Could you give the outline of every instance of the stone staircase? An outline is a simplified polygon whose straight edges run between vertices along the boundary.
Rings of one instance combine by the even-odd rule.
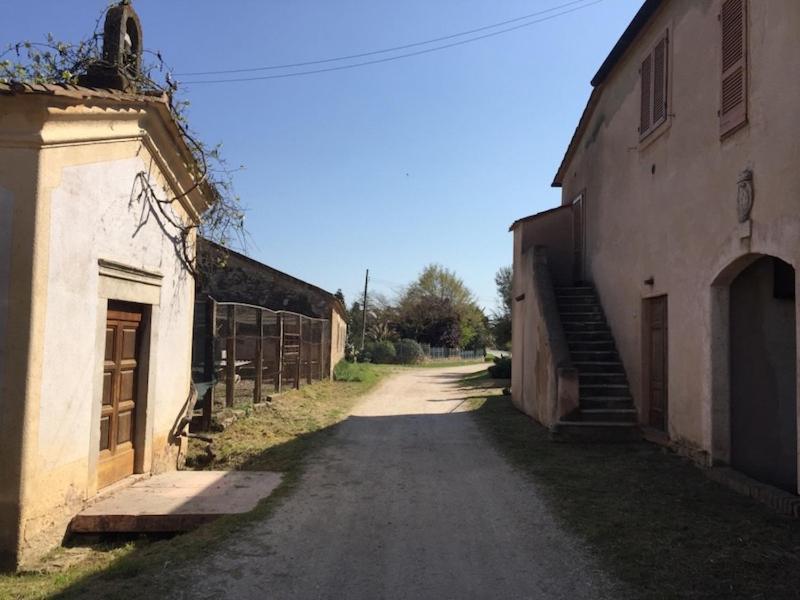
[[[579,375],[579,408],[554,426],[552,431],[554,439],[568,441],[634,441],[642,438],[637,423],[637,413],[634,406],[623,364],[616,349],[612,333],[606,322],[604,313],[593,286],[583,285],[574,287],[560,287],[555,290],[562,324],[573,364]]]

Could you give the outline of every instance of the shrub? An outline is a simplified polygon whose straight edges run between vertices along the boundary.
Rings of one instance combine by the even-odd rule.
[[[422,347],[414,340],[405,338],[407,339],[402,339],[395,344],[396,356],[397,362],[401,364],[416,364],[422,362],[424,358],[424,353]]]
[[[507,379],[511,378],[511,357],[494,357],[494,364],[488,368],[490,377],[497,379]]]
[[[369,352],[372,362],[378,364],[389,364],[394,362],[396,358],[396,351],[393,343],[387,340],[371,343],[370,345]]]

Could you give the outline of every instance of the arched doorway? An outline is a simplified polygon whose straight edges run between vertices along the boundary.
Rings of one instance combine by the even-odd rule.
[[[743,269],[731,283],[729,300],[730,462],[733,467],[758,480],[797,494],[797,435],[795,301],[795,272],[791,265],[775,257],[762,256]]]

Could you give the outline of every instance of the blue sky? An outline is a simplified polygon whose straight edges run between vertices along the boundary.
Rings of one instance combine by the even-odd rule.
[[[557,205],[561,196],[550,184],[591,89],[588,82],[638,8],[642,0],[604,0],[561,17],[473,43],[391,62],[303,77],[187,87],[192,125],[207,142],[221,142],[230,164],[246,166],[234,179],[248,211],[247,227],[252,239],[247,253],[257,259],[330,290],[342,289],[350,303],[363,287],[364,269],[370,268],[375,290],[389,294],[412,280],[425,265],[434,261],[456,271],[488,310],[495,305],[494,272],[511,261],[512,240],[507,228],[515,219]],[[568,0],[402,0],[228,0],[134,0],[143,22],[145,47],[160,51],[177,73],[242,68],[329,58],[411,43],[488,25],[563,4]],[[5,17],[0,23],[0,43],[43,39],[47,32],[69,41],[87,35],[107,1],[0,0]]]

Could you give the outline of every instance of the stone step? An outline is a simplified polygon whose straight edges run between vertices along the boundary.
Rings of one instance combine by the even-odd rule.
[[[628,396],[614,397],[609,396],[605,397],[580,397],[580,410],[608,409],[633,409],[634,407],[632,398]]]
[[[574,305],[594,305],[599,306],[599,302],[595,295],[579,295],[557,296],[557,299],[559,306]]]
[[[573,296],[590,295],[594,296],[595,292],[594,288],[591,286],[572,286],[568,287],[556,287],[555,290],[556,296]]]
[[[617,351],[613,340],[589,340],[585,341],[575,340],[568,340],[570,351],[584,351],[588,352],[595,351]]]
[[[619,362],[619,357],[617,351],[571,351],[570,354],[573,363],[600,362]]]
[[[634,422],[626,421],[617,422],[613,421],[560,421],[551,428],[551,437],[554,441],[573,442],[607,442],[611,443],[640,441],[642,437],[640,431]]]
[[[578,331],[565,332],[568,341],[580,342],[583,341],[603,341],[612,342],[614,341],[613,337],[609,331],[589,331],[582,330]]]
[[[567,314],[563,313],[560,315],[562,324],[565,323],[574,323],[587,324],[591,323],[596,324],[607,325],[603,313],[575,313]]]
[[[588,312],[602,312],[602,307],[596,302],[583,302],[579,303],[568,301],[558,301],[558,308],[560,312],[579,312],[583,311]]]
[[[619,373],[624,374],[625,372],[622,363],[618,361],[586,361],[584,362],[573,362],[573,366],[581,373]]]
[[[585,304],[568,304],[567,306],[558,306],[558,311],[562,317],[566,317],[568,315],[578,315],[582,317],[586,315],[603,315],[603,310],[599,305]]]
[[[582,422],[590,421],[591,422],[628,422],[635,423],[637,420],[637,411],[632,408],[609,408],[587,409],[582,409],[574,414]]]
[[[582,372],[579,368],[579,381],[581,385],[624,385],[627,387],[628,382],[625,373]]]
[[[606,331],[610,333],[610,331],[607,325],[604,321],[570,321],[562,321],[562,326],[565,332],[579,331]]]
[[[581,383],[579,388],[580,390],[580,397],[603,397],[607,396],[616,397],[621,397],[629,395],[629,389],[627,384],[585,384]]]

